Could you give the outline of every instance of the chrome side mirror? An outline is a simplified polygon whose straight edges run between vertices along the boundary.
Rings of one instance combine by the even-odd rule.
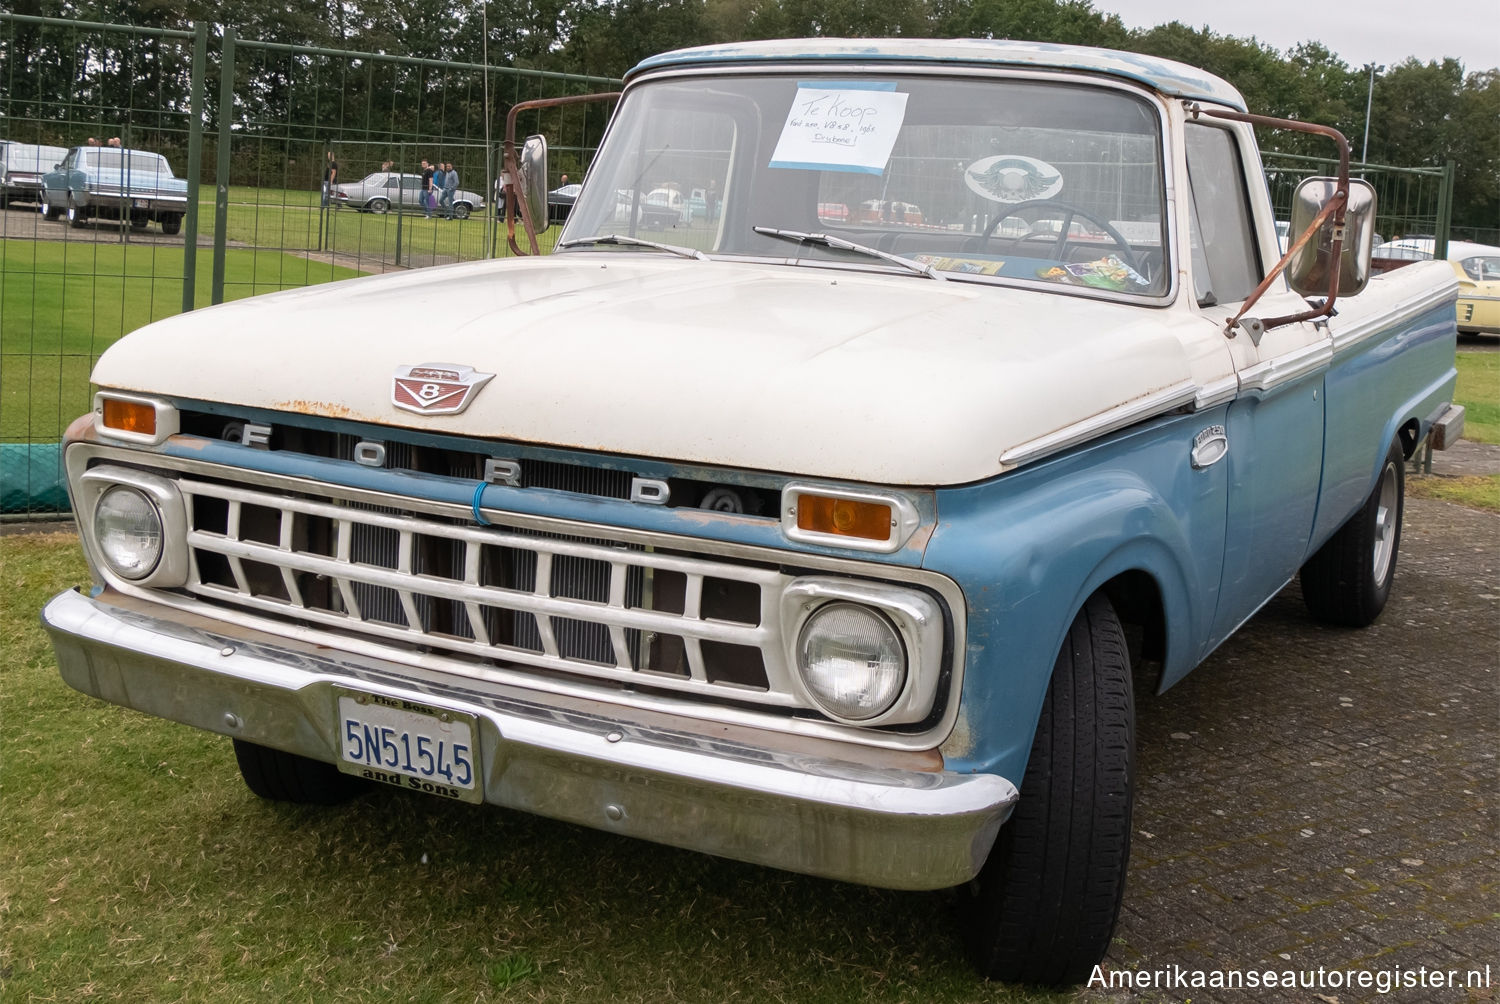
[[[547,198],[548,171],[547,156],[547,145],[544,135],[532,135],[525,140],[519,158],[520,183],[519,196],[525,199],[534,232],[540,234],[549,228]]]
[[[1339,260],[1336,265],[1332,262],[1333,224],[1331,218],[1291,256],[1286,271],[1290,286],[1302,296],[1326,296],[1332,267],[1339,269],[1338,296],[1351,296],[1360,293],[1369,282],[1377,199],[1373,187],[1363,180],[1351,179],[1344,221],[1345,231]],[[1310,226],[1338,189],[1338,179],[1326,177],[1305,178],[1298,186],[1293,197],[1289,241],[1293,245]]]

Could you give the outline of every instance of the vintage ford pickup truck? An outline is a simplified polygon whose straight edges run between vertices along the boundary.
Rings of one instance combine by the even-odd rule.
[[[156,220],[165,234],[179,234],[187,205],[187,180],[175,178],[165,157],[154,152],[116,147],[78,146],[69,151],[60,164],[42,178],[39,209],[44,218],[54,221],[65,214],[71,226],[82,228],[92,217],[125,220],[139,229]]]
[[[56,596],[43,613],[66,681],[87,694],[231,737],[248,787],[266,798],[327,803],[369,782],[503,806],[779,868],[902,890],[959,889],[973,958],[989,977],[1052,983],[1081,980],[1106,951],[1124,890],[1133,792],[1134,690],[1175,684],[1296,575],[1313,617],[1355,627],[1378,617],[1395,577],[1406,456],[1456,437],[1454,272],[1431,262],[1370,279],[1371,196],[1347,175],[1304,183],[1283,258],[1249,116],[1232,86],[1188,67],[1126,53],[1010,42],[817,39],[673,51],[636,67],[553,255],[450,266],[271,295],[160,321],[121,340],[96,365],[97,408],[67,431],[66,468],[95,588]],[[546,225],[545,141],[509,147],[511,215],[531,244]],[[715,212],[648,235],[617,203],[669,185],[713,193]],[[916,208],[833,216],[824,206]]]

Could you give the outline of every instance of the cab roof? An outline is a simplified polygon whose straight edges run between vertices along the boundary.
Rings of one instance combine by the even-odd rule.
[[[1166,59],[1109,49],[1036,42],[981,39],[858,39],[816,38],[735,43],[679,49],[647,58],[626,74],[627,81],[647,71],[668,67],[699,67],[708,65],[839,62],[858,61],[1003,66],[1083,72],[1124,78],[1173,98],[1211,101],[1246,111],[1243,95],[1227,82],[1198,68]]]

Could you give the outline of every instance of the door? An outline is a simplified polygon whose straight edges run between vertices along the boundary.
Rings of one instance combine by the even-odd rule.
[[[1316,510],[1323,462],[1324,410],[1323,378],[1332,354],[1331,340],[1323,325],[1297,323],[1270,329],[1256,343],[1243,328],[1226,337],[1241,385],[1226,417],[1228,497],[1223,575],[1209,646],[1223,640],[1296,574],[1306,556]],[[1259,240],[1256,215],[1271,233],[1270,209],[1249,126],[1187,123],[1186,134],[1190,210],[1188,225],[1194,293],[1203,321],[1223,331],[1274,262],[1274,241],[1269,249]],[[1279,281],[1251,307],[1250,315],[1267,318],[1305,312],[1308,303]]]

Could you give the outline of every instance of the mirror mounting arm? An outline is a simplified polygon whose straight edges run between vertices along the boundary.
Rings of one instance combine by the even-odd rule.
[[[516,198],[516,186],[520,178],[519,164],[515,139],[518,114],[523,111],[619,99],[621,92],[604,92],[600,93],[523,101],[512,105],[507,114],[502,159],[502,170],[511,182],[505,186],[506,200],[507,244],[515,255],[540,255],[537,238],[536,221],[532,220],[527,200]],[[516,216],[518,212],[531,249],[525,252],[518,246],[516,236]]]
[[[1221,109],[1204,109],[1195,102],[1186,106],[1190,118],[1209,117],[1324,136],[1337,146],[1339,161],[1336,191],[1311,224],[1289,247],[1269,273],[1248,297],[1237,314],[1228,320],[1225,330],[1227,337],[1234,337],[1241,319],[1264,294],[1293,258],[1331,217],[1334,228],[1330,256],[1336,266],[1329,269],[1328,291],[1323,306],[1305,312],[1260,320],[1261,331],[1287,324],[1331,316],[1338,293],[1340,270],[1335,264],[1339,261],[1345,236],[1345,215],[1349,199],[1350,151],[1347,139],[1337,129],[1312,123]]]

